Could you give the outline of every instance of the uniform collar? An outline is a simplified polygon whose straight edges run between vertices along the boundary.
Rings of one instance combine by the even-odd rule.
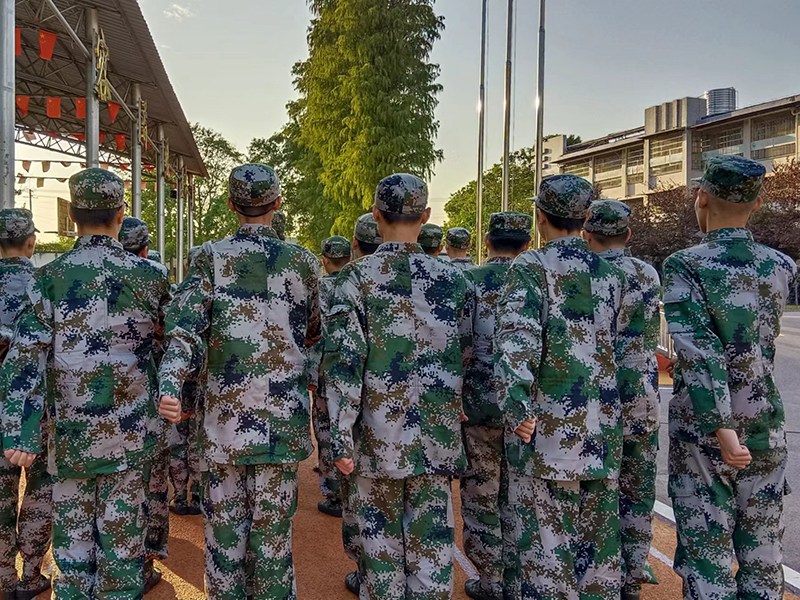
[[[499,256],[497,257],[493,257],[486,260],[485,264],[510,264],[514,261],[511,257]]]
[[[585,249],[589,249],[587,242],[580,237],[574,236],[565,236],[546,243],[544,247],[573,247]]]
[[[466,257],[455,257],[451,259],[451,262],[458,263],[472,263],[472,258],[468,256]]]
[[[753,242],[753,237],[752,232],[746,228],[722,228],[710,232],[706,234],[703,240],[705,242],[735,240],[743,240]]]
[[[104,235],[85,235],[77,238],[74,249],[96,246],[100,246],[123,249],[122,244],[117,239]]]
[[[238,232],[245,235],[256,235],[278,239],[278,237],[275,231],[272,227],[261,224],[250,223],[240,224]]]
[[[599,253],[598,255],[603,258],[609,260],[614,260],[625,257],[625,249],[610,249]]]
[[[0,258],[0,264],[7,266],[16,265],[29,266],[33,266],[33,262],[26,257],[10,257],[8,258]]]
[[[418,243],[412,242],[383,242],[378,248],[375,253],[412,253],[416,254],[424,252],[422,248]]]

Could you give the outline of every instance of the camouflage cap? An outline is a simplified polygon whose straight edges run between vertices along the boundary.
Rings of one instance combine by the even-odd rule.
[[[280,240],[285,241],[285,232],[286,220],[285,213],[279,210],[274,213],[272,223],[272,227],[276,234]]]
[[[541,183],[538,194],[533,200],[540,209],[551,215],[564,218],[583,219],[591,203],[595,198],[595,193],[590,182],[577,176],[569,174],[560,174],[545,178]]]
[[[22,208],[7,208],[0,210],[0,239],[10,239],[25,238],[38,231],[35,227],[32,214],[29,210]]]
[[[442,245],[443,231],[441,227],[437,225],[429,223],[425,223],[422,227],[417,240],[420,245],[425,249],[430,250],[439,248]]]
[[[149,233],[149,229],[146,223],[140,219],[133,217],[124,217],[122,225],[119,234],[119,240],[125,250],[131,252],[137,252],[143,248],[151,244]]]
[[[713,196],[722,200],[738,203],[746,203],[754,201],[758,198],[766,172],[765,167],[758,162],[738,156],[717,156],[708,161],[703,175],[699,180],[700,187]]]
[[[493,213],[490,216],[488,233],[493,236],[507,236],[520,237],[525,236],[530,237],[533,221],[532,216],[525,213],[510,211]]]
[[[428,200],[428,191],[427,184],[420,178],[410,174],[393,174],[381,180],[378,185],[375,194],[375,206],[380,210],[391,213],[410,215],[419,215],[426,209]]]
[[[107,170],[98,168],[88,168],[77,173],[69,178],[69,187],[72,206],[79,209],[117,209],[125,204],[124,181],[115,174]]]
[[[253,163],[234,167],[229,177],[229,193],[231,201],[242,206],[267,206],[276,201],[281,195],[280,181],[276,172],[269,166],[257,163]]]
[[[446,243],[450,246],[457,249],[465,249],[469,248],[471,237],[470,231],[465,228],[457,227],[448,229],[446,236]]]
[[[592,202],[587,219],[584,226],[585,231],[608,236],[618,236],[626,233],[628,229],[631,210],[625,203],[613,200],[604,199]]]
[[[155,262],[162,263],[162,258],[160,252],[159,252],[155,250],[149,250],[147,256],[148,259]]]
[[[362,215],[356,220],[354,231],[354,238],[359,241],[369,244],[380,245],[383,241],[372,213],[370,212]]]
[[[321,252],[324,257],[331,259],[338,259],[348,257],[351,255],[351,242],[342,236],[332,236],[323,241],[321,247]]]

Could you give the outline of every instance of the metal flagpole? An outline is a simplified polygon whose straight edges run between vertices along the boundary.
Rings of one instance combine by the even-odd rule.
[[[161,256],[161,260],[165,261],[165,247],[166,243],[165,232],[165,207],[166,185],[166,143],[163,125],[158,125],[158,146],[157,169],[157,249]]]
[[[544,124],[543,118],[544,108],[544,84],[545,62],[545,8],[546,0],[540,0],[539,37],[538,60],[537,87],[536,108],[537,106],[537,122],[535,156],[535,188],[537,194],[538,192],[542,178],[543,150]],[[541,242],[538,228],[534,218],[534,245],[538,248]]]
[[[176,277],[178,282],[183,281],[184,277],[184,209],[186,193],[184,161],[182,156],[178,156],[178,167],[176,175],[177,183],[177,208],[176,249]]]
[[[477,263],[481,265],[483,254],[483,181],[485,150],[485,91],[487,28],[487,0],[482,0],[481,50],[480,65],[479,102],[478,108],[479,114],[478,141],[478,164],[477,187],[477,204],[476,208],[477,216],[476,233]]]
[[[86,146],[86,159],[88,167],[99,167],[99,99],[96,91],[97,75],[97,57],[95,51],[98,41],[98,23],[97,10],[93,8],[87,8],[85,25],[90,41],[90,50],[86,65]]]
[[[132,136],[131,172],[132,176],[131,197],[132,195],[132,215],[137,218],[141,218],[142,204],[142,192],[141,188],[142,180],[142,128],[145,124],[142,123],[141,89],[139,83],[134,83],[132,89],[135,108],[135,119],[133,119]]]
[[[0,208],[10,208],[14,206],[15,188],[15,37],[15,0],[0,0]]]
[[[513,32],[513,0],[508,0],[507,31],[507,41],[505,71],[504,116],[503,153],[503,164],[501,210],[508,211],[510,174],[509,171],[510,139],[511,121],[511,96],[512,74]]]

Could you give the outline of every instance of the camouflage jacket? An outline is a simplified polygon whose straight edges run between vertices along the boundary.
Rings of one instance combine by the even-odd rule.
[[[321,367],[322,363],[324,348],[325,326],[324,317],[327,313],[331,305],[333,298],[334,289],[338,273],[328,274],[321,277],[320,282],[320,312],[323,317],[322,328],[322,338],[309,350],[310,376],[310,382],[317,386],[316,396],[325,398],[324,379]]]
[[[622,352],[625,359],[619,365],[620,394],[623,414],[623,436],[642,435],[659,430],[658,366],[656,357],[660,328],[660,305],[661,289],[659,276],[655,268],[641,260],[625,255],[624,250],[609,250],[601,253],[601,257],[622,269],[626,275],[628,300],[625,305],[632,311],[626,318],[627,327],[617,333],[623,346]]]
[[[160,309],[169,299],[169,281],[148,261],[126,252],[117,240],[104,236],[85,236],[78,239],[73,249],[39,270],[28,292],[30,304],[21,315],[12,347],[0,371],[0,385],[7,401],[3,425],[3,446],[39,454],[42,407],[35,392],[42,375],[46,372],[46,401],[51,420],[49,457],[51,471],[62,477],[86,477],[126,470],[151,453],[167,427],[156,414],[157,370],[154,358],[154,337]]]
[[[461,437],[462,391],[463,368],[471,353],[471,302],[467,282],[458,269],[435,257],[426,255],[418,244],[383,243],[375,253],[347,265],[339,275],[332,305],[326,318],[328,331],[323,368],[326,373],[334,458],[353,457],[357,474],[368,477],[402,478],[427,473],[456,474],[465,469],[466,461]]]
[[[166,331],[167,347],[161,367],[161,393],[178,396],[183,382],[190,378],[193,368],[207,355],[206,368],[205,403],[200,434],[204,460],[208,463],[227,464],[295,463],[308,456],[311,450],[309,423],[307,351],[320,337],[318,261],[309,252],[278,240],[272,228],[255,225],[242,225],[235,235],[217,242],[204,244],[194,261],[192,270],[179,302],[171,305],[167,313]]]
[[[458,257],[452,258],[449,261],[452,265],[457,267],[463,271],[466,271],[476,266],[475,265],[471,257]]]
[[[618,321],[623,322],[626,279],[622,271],[592,252],[583,240],[572,236],[551,241],[538,251],[525,251],[512,263],[498,307],[495,341],[496,371],[500,387],[500,401],[508,427],[507,448],[509,461],[516,469],[545,479],[578,480],[613,478],[618,475],[622,441],[621,406],[617,385]],[[525,444],[511,433],[524,419],[537,418],[536,429],[531,444]]]
[[[35,268],[29,259],[20,257],[0,258],[0,362],[4,358],[12,341],[17,320],[21,313],[28,299],[27,290],[35,272]]]
[[[500,428],[504,426],[503,417],[498,402],[496,381],[494,375],[494,341],[496,309],[512,259],[499,257],[489,259],[484,265],[467,270],[464,274],[474,287],[475,303],[473,315],[473,357],[464,374],[464,411],[468,419],[465,426],[479,425]]]
[[[773,377],[776,338],[779,334],[781,317],[796,273],[795,263],[786,256],[755,241],[747,229],[729,228],[708,233],[702,244],[673,254],[664,263],[664,297],[665,311],[678,359],[669,414],[670,437],[711,446],[718,446],[714,432],[720,428],[736,429],[742,443],[754,451],[785,446],[783,405]]]

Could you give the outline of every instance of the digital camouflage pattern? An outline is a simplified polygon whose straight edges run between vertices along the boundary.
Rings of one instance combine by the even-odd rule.
[[[442,228],[439,226],[431,223],[427,223],[422,226],[417,241],[422,248],[427,251],[433,251],[438,249],[442,246],[443,232]]]
[[[445,475],[425,474],[402,479],[353,476],[351,497],[360,532],[361,558],[364,564],[361,598],[387,600],[423,599],[428,600],[448,600],[452,595],[453,576],[454,517],[452,511],[452,494],[450,478]]]
[[[334,458],[351,457],[355,462],[355,472],[362,477],[401,478],[433,473],[458,474],[466,467],[460,428],[462,379],[464,364],[471,359],[471,299],[466,280],[459,271],[445,262],[424,254],[418,244],[383,243],[374,254],[349,263],[339,274],[332,307],[326,317],[327,332],[324,363],[331,414]]]
[[[235,166],[229,177],[229,195],[232,202],[241,206],[266,206],[275,202],[281,195],[281,187],[277,173],[269,166],[256,163]]]
[[[699,600],[705,598],[761,598],[767,600],[784,599],[784,576],[782,567],[784,520],[783,512],[784,496],[790,492],[786,479],[787,449],[783,447],[753,452],[751,465],[739,471],[723,463],[719,449],[671,438],[669,452],[669,493],[675,513],[678,543],[674,564],[675,571],[683,578],[683,597],[687,600]],[[738,563],[738,570],[734,576],[732,565],[734,555]]]
[[[372,213],[362,214],[356,221],[354,231],[354,239],[368,244],[377,245],[381,244],[383,241]]]
[[[156,454],[147,463],[144,474],[146,488],[145,501],[146,532],[145,539],[145,551],[147,559],[166,559],[168,555],[169,525],[169,466],[170,450],[166,448]]]
[[[55,597],[60,599],[97,598],[118,598],[131,599],[142,598],[143,591],[145,504],[145,481],[142,467],[134,467],[125,470],[86,478],[56,478],[53,487],[53,554],[57,567],[53,585]]]
[[[169,282],[150,262],[126,252],[117,240],[104,236],[83,236],[78,239],[74,249],[38,270],[29,293],[29,304],[20,317],[16,338],[0,371],[0,383],[6,399],[3,421],[3,449],[18,449],[34,453],[42,452],[40,426],[43,408],[36,389],[46,370],[47,377],[46,394],[47,413],[54,415],[49,439],[51,471],[62,477],[89,478],[131,468],[152,452],[164,430],[164,422],[156,416],[157,373],[153,353],[160,308],[169,300]]]
[[[380,181],[376,190],[374,202],[377,209],[390,213],[412,215],[421,215],[427,207],[428,201],[428,188],[426,183],[417,176],[402,173],[388,176]]]
[[[505,211],[490,214],[488,232],[490,236],[505,237],[521,237],[527,235],[529,238],[533,224],[533,218],[530,214],[511,211]]]
[[[471,235],[468,229],[458,227],[448,229],[446,236],[446,243],[450,246],[457,249],[466,249],[470,247]]]
[[[198,441],[198,420],[194,415],[181,421],[176,425],[177,443],[170,447],[169,470],[169,476],[173,489],[173,499],[190,501],[190,496],[199,495],[200,465],[197,445]],[[186,385],[182,397],[186,396]]]
[[[160,252],[153,250],[149,250],[147,254],[147,259],[163,266],[162,259]]]
[[[516,258],[507,275],[507,283],[498,305],[495,344],[497,359],[495,372],[500,382],[499,400],[508,428],[512,431],[527,418],[535,417],[537,421],[533,442],[525,445],[513,435],[508,444],[509,460],[515,469],[538,478],[572,481],[614,478],[618,476],[622,445],[621,406],[617,386],[618,319],[623,321],[625,276],[621,270],[593,253],[583,239],[566,236],[550,242],[540,249],[526,251]]]
[[[624,203],[613,200],[602,199],[591,203],[587,219],[584,225],[584,229],[589,232],[609,236],[617,236],[625,234],[628,230],[631,211],[629,207]]]
[[[468,257],[453,257],[449,259],[449,263],[454,266],[465,272],[473,268],[475,265],[472,260],[472,258],[467,256]]]
[[[590,182],[577,176],[569,174],[559,174],[545,178],[541,183],[538,195],[533,200],[537,207],[546,213],[558,217],[578,219],[584,219],[589,208],[596,195]]]
[[[330,259],[338,259],[348,257],[351,255],[351,242],[342,236],[332,236],[323,241],[321,247],[321,255]]]
[[[272,226],[277,236],[281,241],[285,241],[286,237],[285,233],[286,227],[286,217],[283,211],[278,210],[274,213],[272,222]]]
[[[774,380],[775,341],[780,331],[780,320],[798,268],[790,258],[770,248],[754,242],[752,235],[747,229],[730,228],[712,231],[705,236],[702,244],[673,254],[664,263],[664,298],[665,312],[678,360],[675,372],[674,392],[670,404],[670,437],[707,446],[718,447],[715,431],[720,428],[736,429],[742,444],[753,450],[785,447],[784,414],[781,398]]]
[[[206,593],[209,600],[240,600],[250,595],[256,600],[296,600],[296,591],[292,555],[292,523],[297,507],[297,464],[258,464],[254,465],[213,465],[202,475],[202,488],[206,546]]]
[[[38,231],[35,227],[32,214],[29,210],[22,208],[6,208],[0,210],[0,239],[14,239],[25,238]]]
[[[124,183],[122,179],[108,170],[97,168],[90,168],[81,171],[71,176],[68,183],[70,192],[72,206],[79,209],[113,209],[122,207],[125,203],[125,196]]]
[[[124,249],[129,252],[136,254],[143,248],[151,245],[148,225],[137,217],[124,217],[118,238]]]
[[[619,600],[621,576],[619,541],[618,492],[616,479],[608,479],[561,481],[530,477],[512,470],[509,488],[509,503],[515,510],[517,551],[521,568],[518,578],[506,585],[507,598],[514,600],[533,600],[541,598]]]
[[[726,201],[738,203],[747,203],[756,200],[760,192],[766,172],[765,167],[758,162],[739,156],[718,156],[710,159],[707,163],[703,175],[699,180],[700,187],[715,197]]]
[[[162,394],[178,397],[182,386],[198,368],[192,358],[207,356],[207,376],[201,434],[202,459],[208,463],[229,464],[294,463],[306,458],[311,450],[307,388],[308,380],[307,350],[320,336],[318,261],[312,254],[296,246],[280,242],[271,228],[245,223],[233,236],[217,242],[204,244],[180,293],[167,312],[167,349],[160,369]]]

